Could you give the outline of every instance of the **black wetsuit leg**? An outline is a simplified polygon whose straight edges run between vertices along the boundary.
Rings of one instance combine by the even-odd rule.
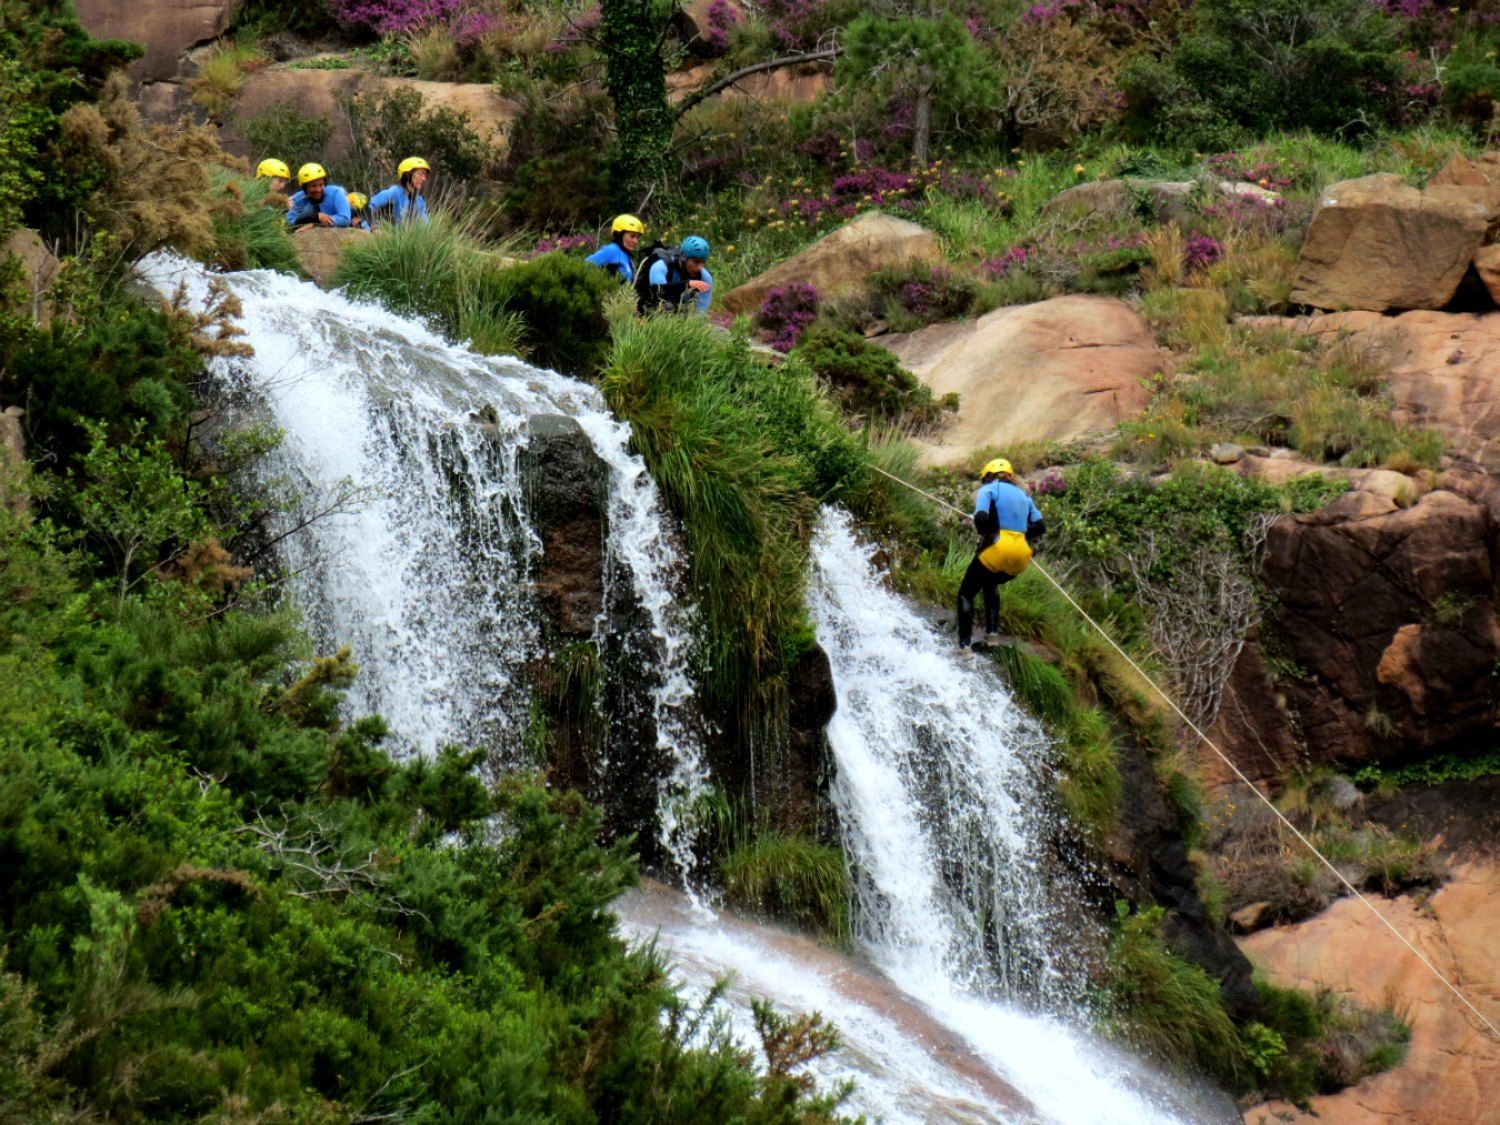
[[[998,587],[1012,576],[991,572],[976,556],[969,565],[962,580],[958,595],[957,609],[959,646],[967,646],[971,643],[975,601],[980,594],[984,593],[987,622],[992,619],[998,626]]]

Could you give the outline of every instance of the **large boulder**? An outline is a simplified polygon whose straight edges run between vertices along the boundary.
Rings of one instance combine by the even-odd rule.
[[[1495,620],[1500,569],[1500,488],[1481,475],[1445,474],[1440,487],[1404,509],[1377,492],[1352,494],[1322,511],[1279,520],[1269,531],[1262,580],[1277,607],[1265,630],[1275,634],[1281,675],[1268,675],[1260,644],[1246,645],[1232,674],[1212,737],[1254,781],[1278,782],[1292,765],[1351,764],[1453,745],[1493,730],[1492,671],[1500,657],[1500,624]],[[1226,780],[1209,769],[1209,781]]]
[[[771,289],[793,282],[811,283],[823,297],[860,290],[871,272],[905,265],[913,261],[941,262],[941,251],[936,234],[917,224],[876,211],[868,211],[762,274],[725,294],[721,305],[735,314],[756,312]]]
[[[362,229],[348,228],[323,228],[319,227],[295,233],[290,236],[297,251],[302,268],[309,278],[322,287],[328,287],[340,263],[344,248],[349,242],[372,237],[371,232]]]
[[[1044,214],[1068,218],[1099,214],[1123,217],[1145,211],[1158,221],[1186,221],[1193,216],[1192,197],[1199,184],[1195,181],[1170,181],[1116,178],[1082,183],[1058,193],[1043,208]],[[1280,200],[1279,194],[1256,184],[1240,181],[1219,180],[1213,183],[1212,189],[1222,196],[1256,200],[1268,205]]]
[[[23,227],[14,231],[0,250],[0,259],[13,257],[19,261],[21,272],[21,283],[27,296],[31,315],[39,324],[46,326],[50,320],[49,306],[46,299],[61,269],[61,263],[47,247],[36,231]]]
[[[228,28],[235,0],[150,0],[146,2],[122,3],[117,0],[76,0],[75,7],[81,23],[94,37],[126,39],[146,47],[146,54],[129,66],[127,73],[136,84],[172,81],[182,76],[185,56],[192,48],[219,38]]]
[[[1447,986],[1386,928],[1386,922],[1415,947],[1492,1022],[1500,1022],[1500,993],[1493,968],[1500,932],[1500,862],[1484,858],[1459,866],[1452,881],[1425,898],[1371,899],[1380,919],[1361,901],[1344,897],[1318,916],[1300,924],[1263,930],[1242,940],[1242,948],[1274,984],[1312,989],[1326,988],[1374,1010],[1389,1007],[1393,1000],[1413,1031],[1405,1058],[1396,1066],[1337,1094],[1313,1097],[1305,1112],[1280,1102],[1252,1107],[1243,1117],[1246,1125],[1269,1121],[1316,1125],[1369,1125],[1377,1121],[1409,1125],[1465,1125],[1496,1120],[1495,1092],[1500,1089],[1500,1043],[1471,1016]]]
[[[225,150],[248,159],[257,159],[269,154],[253,152],[244,132],[247,122],[289,101],[305,118],[326,117],[332,130],[323,154],[332,161],[348,156],[352,143],[347,115],[339,109],[339,99],[404,86],[420,92],[428,108],[446,108],[469,115],[470,126],[484,142],[502,148],[509,126],[520,112],[518,103],[500,96],[491,85],[433,82],[373,76],[357,69],[328,70],[269,67],[248,74],[221,133]],[[301,162],[302,154],[281,154],[294,168]],[[385,184],[360,186],[376,191]]]
[[[1131,305],[1113,298],[1071,294],[1032,304],[999,309],[971,321],[946,323],[878,340],[939,396],[956,391],[961,398],[958,416],[937,438],[921,442],[929,465],[961,462],[975,451],[1022,441],[1070,441],[1110,429],[1143,410],[1150,399],[1144,381],[1160,369],[1164,357],[1148,324]]]
[[[1388,371],[1388,389],[1396,404],[1395,421],[1432,428],[1442,436],[1450,455],[1500,474],[1500,314],[1449,313],[1422,310],[1389,317],[1367,312],[1334,313],[1300,318],[1254,318],[1254,323],[1349,343]]]
[[[1449,303],[1500,211],[1500,199],[1493,190],[1449,183],[1418,190],[1394,174],[1384,173],[1332,184],[1321,195],[1302,250],[1298,280],[1290,298],[1295,302],[1325,309],[1437,309]]]

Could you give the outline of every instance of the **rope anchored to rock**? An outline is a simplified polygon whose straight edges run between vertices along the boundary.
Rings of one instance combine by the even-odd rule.
[[[1452,981],[1378,910],[1373,902],[1356,887],[1333,863],[1240,769],[1231,759],[1177,704],[1164,688],[1157,684],[1114,639],[1039,562],[1033,560],[1031,566],[1044,577],[1083,620],[1151,687],[1202,743],[1214,752],[1230,770],[1333,875],[1351,895],[1362,903],[1386,929],[1460,1001],[1496,1039],[1500,1041],[1500,1028],[1482,1013]],[[968,514],[933,494],[877,466],[871,466],[875,471],[963,518],[968,518]]]

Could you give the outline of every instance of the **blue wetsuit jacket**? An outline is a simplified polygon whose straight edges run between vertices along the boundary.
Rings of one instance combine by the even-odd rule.
[[[706,282],[710,288],[702,293],[695,293],[694,312],[698,314],[706,313],[711,304],[713,279],[706,265],[700,271],[699,280]],[[668,284],[668,263],[658,258],[652,265],[648,277],[649,284],[653,286],[664,286]]]
[[[981,486],[976,493],[974,511],[976,517],[983,516],[987,524],[992,498],[1000,526],[984,529],[986,544],[993,541],[1001,530],[1017,531],[1025,534],[1036,524],[1041,522],[1043,517],[1031,497],[1019,485],[1003,480],[995,480]],[[976,529],[983,526],[976,518]]]
[[[413,198],[399,182],[379,192],[369,199],[366,210],[367,214],[377,221],[384,219],[387,211],[393,222],[410,221],[428,222],[428,213],[425,199],[419,194]]]
[[[586,258],[587,262],[614,272],[627,283],[634,282],[634,266],[628,253],[618,244],[612,241],[602,246]]]
[[[318,213],[331,215],[334,227],[347,227],[351,225],[352,212],[345,189],[336,185],[325,185],[322,201],[316,205],[307,198],[305,191],[298,191],[291,199],[286,221],[287,225],[293,227],[316,222]]]

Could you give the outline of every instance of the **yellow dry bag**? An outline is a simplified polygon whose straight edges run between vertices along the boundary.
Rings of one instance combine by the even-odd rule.
[[[1003,529],[995,542],[981,551],[978,556],[980,562],[993,573],[1003,573],[1014,577],[1019,575],[1029,566],[1032,556],[1032,551],[1023,532]]]

